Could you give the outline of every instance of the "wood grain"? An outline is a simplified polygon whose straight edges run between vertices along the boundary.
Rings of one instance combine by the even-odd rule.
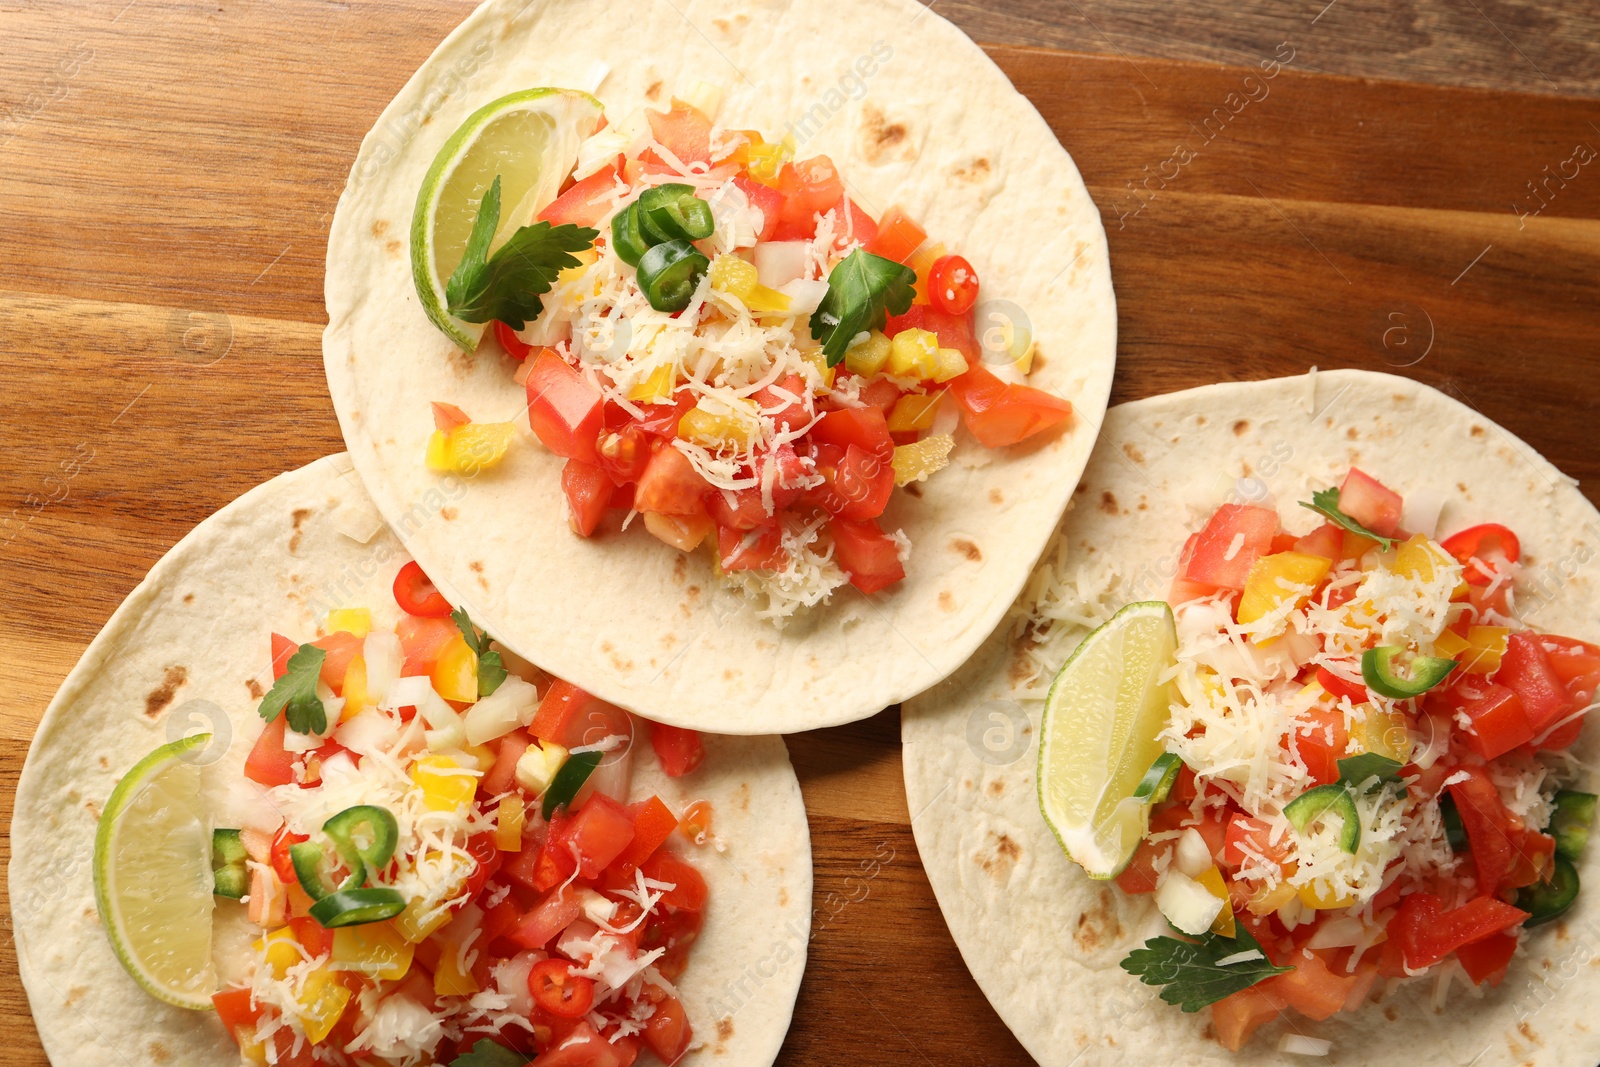
[[[1593,379],[1600,251],[1600,175],[1588,164],[1535,199],[1529,188],[1600,137],[1600,105],[1581,99],[1600,85],[1592,54],[1567,39],[1595,29],[1587,6],[1546,10],[1477,1],[1557,84],[1526,74],[1515,51],[1468,8],[1342,0],[1313,25],[1316,5],[1224,4],[1074,3],[1010,0],[997,8],[944,0],[937,9],[991,38],[1098,49],[1102,57],[998,45],[989,50],[1071,149],[1106,219],[1120,306],[1119,401],[1217,380],[1299,372],[1311,364],[1396,370],[1455,392],[1589,484],[1600,472],[1587,430],[1600,396]],[[49,697],[87,642],[151,564],[191,526],[253,484],[341,447],[320,368],[322,259],[328,218],[360,138],[396,88],[470,5],[455,0],[339,6],[305,0],[231,5],[115,3],[0,7],[0,248],[0,350],[7,388],[0,392],[0,578],[7,593],[0,631],[0,819],[6,819],[28,738]],[[971,1067],[1029,1062],[968,977],[920,868],[900,777],[897,717],[892,713],[789,741],[810,812],[818,877],[812,962],[783,1063],[924,1062]],[[7,938],[0,949],[0,1065],[43,1065]],[[1317,70],[1496,86],[1497,92],[1337,77]],[[1288,40],[1294,58],[1270,80],[1254,64]],[[1252,66],[1214,67],[1175,60],[1222,57]],[[1195,158],[1170,165],[1181,142]]]

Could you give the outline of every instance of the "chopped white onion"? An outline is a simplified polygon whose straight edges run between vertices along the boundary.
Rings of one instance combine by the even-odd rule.
[[[334,737],[344,747],[363,756],[388,750],[399,741],[400,733],[389,716],[375,708],[368,708],[340,725]]]
[[[1279,1044],[1279,1050],[1286,1053],[1310,1056],[1327,1056],[1331,1048],[1331,1041],[1324,1039],[1313,1038],[1299,1034],[1289,1033],[1283,1035]]]
[[[1161,913],[1182,932],[1197,937],[1206,933],[1221,912],[1224,902],[1209,892],[1206,888],[1176,869],[1168,871],[1156,893],[1156,902]]]
[[[1200,832],[1192,826],[1184,830],[1177,843],[1175,858],[1175,868],[1190,878],[1198,878],[1213,866],[1213,859],[1209,848]]]
[[[362,656],[366,671],[366,688],[373,701],[381,703],[391,688],[400,677],[404,659],[403,647],[397,634],[387,630],[373,630],[364,638]]]
[[[508,676],[492,694],[481,699],[465,712],[464,721],[467,744],[477,746],[505,735],[531,719],[532,710],[538,705],[537,691],[533,685],[514,676]]]
[[[757,244],[753,251],[754,263],[757,269],[759,283],[774,289],[781,289],[790,282],[804,277],[808,245],[806,241],[768,241]]]
[[[1446,500],[1445,494],[1434,486],[1426,484],[1407,493],[1403,501],[1401,527],[1414,533],[1421,533],[1431,538],[1436,536],[1441,512]]]
[[[779,291],[790,297],[791,303],[789,311],[793,314],[809,314],[816,310],[826,295],[829,287],[825,280],[808,280],[796,278],[779,287]]]

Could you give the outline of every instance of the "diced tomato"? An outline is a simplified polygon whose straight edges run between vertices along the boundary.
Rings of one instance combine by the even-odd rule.
[[[789,374],[774,385],[764,387],[756,391],[752,398],[764,414],[771,416],[780,430],[800,428],[811,421],[810,391],[799,374]]]
[[[824,501],[824,507],[832,514],[847,521],[860,522],[876,519],[886,507],[894,488],[894,471],[890,462],[856,445],[850,445],[838,463],[832,481],[833,492]]]
[[[293,784],[293,770],[296,756],[283,748],[287,719],[286,713],[281,713],[273,721],[266,724],[247,757],[244,770],[245,776],[264,786],[276,786]]]
[[[711,163],[710,145],[711,121],[706,115],[693,106],[674,98],[668,112],[645,110],[654,140],[685,164],[696,162]]]
[[[1512,827],[1511,834],[1514,842],[1512,868],[1503,882],[1503,888],[1521,888],[1545,879],[1553,868],[1556,844],[1554,837],[1525,827],[1520,828]]]
[[[1158,887],[1158,864],[1160,857],[1168,855],[1174,850],[1171,842],[1156,844],[1146,839],[1141,841],[1128,865],[1117,875],[1115,880],[1122,891],[1134,895],[1154,893]]]
[[[1368,702],[1372,698],[1364,685],[1346,680],[1323,666],[1318,666],[1315,673],[1315,679],[1322,688],[1333,696],[1346,698],[1357,704]]]
[[[276,633],[271,633],[271,651],[274,680],[283,676],[287,671],[287,662],[298,649],[298,644],[289,638]]]
[[[529,728],[534,737],[557,744],[565,744],[580,713],[594,698],[587,692],[561,679],[554,679],[546,691]]]
[[[757,463],[758,473],[765,485],[766,469],[770,466],[776,467],[772,488],[773,507],[780,509],[788,508],[798,501],[804,490],[796,484],[807,472],[793,444],[785,443],[762,457]]]
[[[451,606],[426,575],[416,561],[412,560],[403,565],[397,574],[393,584],[392,591],[398,606],[409,615],[427,618],[444,618],[451,614]]]
[[[295,884],[298,879],[289,851],[292,845],[309,841],[308,836],[290,832],[285,824],[279,828],[272,840],[270,855],[270,863],[279,880],[285,884]]]
[[[655,451],[637,485],[634,505],[641,511],[658,512],[671,515],[692,515],[703,512],[705,498],[713,489],[695,469],[685,454],[672,446],[662,446]]]
[[[1498,986],[1504,978],[1510,961],[1513,956],[1520,937],[1515,933],[1499,932],[1469,944],[1460,946],[1456,951],[1457,958],[1468,975],[1475,984],[1481,985],[1487,980],[1491,986]]]
[[[763,226],[756,236],[758,242],[771,240],[778,226],[783,202],[783,195],[776,189],[739,174],[732,179],[733,183],[744,193],[751,206],[761,211],[763,219]]]
[[[1474,585],[1487,586],[1492,579],[1491,569],[1500,570],[1520,559],[1520,543],[1515,533],[1503,525],[1490,523],[1478,525],[1461,530],[1440,542],[1442,548],[1463,564],[1465,580]],[[1475,565],[1475,560],[1489,566]]]
[[[289,918],[288,925],[296,939],[312,958],[326,955],[331,952],[333,943],[333,933],[316,920],[309,917]]]
[[[904,315],[887,317],[884,333],[891,338],[905,329],[925,329],[937,335],[939,347],[956,349],[962,353],[971,366],[981,362],[982,351],[975,334],[971,313],[951,314],[932,304],[913,304]]]
[[[879,220],[876,236],[865,246],[869,253],[904,264],[927,239],[927,233],[898,206],[891,206]]]
[[[514,329],[502,321],[496,320],[493,323],[493,331],[496,339],[509,356],[519,361],[524,361],[533,352],[533,346],[523,341]]]
[[[897,385],[886,378],[879,377],[873,379],[859,389],[858,398],[867,408],[878,410],[887,420],[887,416],[906,392]]]
[[[747,531],[718,526],[718,560],[723,572],[753,570],[775,571],[783,569],[788,559],[782,543],[782,531],[774,525],[764,529]]]
[[[646,801],[630,806],[628,810],[634,826],[633,838],[625,849],[612,862],[609,873],[616,873],[626,878],[631,877],[632,871],[648,859],[670,836],[677,826],[677,817],[658,796],[652,796]]]
[[[570,509],[570,523],[575,532],[585,537],[592,535],[607,510],[615,485],[602,468],[576,459],[568,459],[563,467],[561,479],[562,488]]]
[[[639,478],[647,466],[652,450],[651,436],[638,422],[628,421],[614,429],[610,428],[608,418],[608,428],[602,432],[597,444],[600,466],[612,483],[619,485]]]
[[[1494,681],[1516,693],[1535,735],[1544,731],[1571,709],[1572,699],[1556,673],[1545,649],[1536,635],[1525,631],[1511,634]]]
[[[679,1061],[687,1051],[692,1037],[692,1030],[683,1004],[675,997],[667,993],[656,1005],[655,1011],[645,1023],[645,1043],[667,1067],[671,1067]]]
[[[582,914],[582,907],[575,889],[568,887],[551,891],[532,909],[520,918],[506,934],[507,939],[526,949],[541,950]]]
[[[1550,664],[1571,698],[1566,721],[1547,730],[1535,739],[1540,749],[1564,749],[1577,739],[1584,725],[1585,717],[1570,717],[1574,711],[1587,708],[1600,690],[1600,648],[1582,641],[1553,635],[1539,635],[1539,641],[1549,658]]]
[[[586,1021],[580,1021],[567,1035],[541,1053],[528,1067],[629,1067],[637,1057],[639,1046],[637,1039],[631,1037],[623,1038],[613,1043],[599,1033]]]
[[[703,743],[697,731],[654,722],[651,726],[652,747],[665,773],[670,777],[681,777],[693,771],[703,762],[705,755]]]
[[[980,284],[978,276],[968,261],[958,255],[947,255],[935,260],[931,266],[929,274],[930,299],[932,304],[948,314],[960,316],[968,314],[975,304],[979,293]]]
[[[1514,844],[1510,814],[1505,808],[1493,783],[1482,769],[1463,766],[1458,772],[1468,777],[1446,787],[1454,801],[1468,838],[1477,876],[1477,892],[1481,895],[1495,894],[1512,869]]]
[[[675,888],[664,893],[663,901],[672,907],[694,912],[699,912],[705,907],[708,891],[704,878],[695,867],[671,851],[657,850],[640,868],[648,879],[674,884]]]
[[[1428,893],[1415,893],[1405,898],[1387,929],[1390,939],[1396,943],[1406,965],[1414,971],[1431,966],[1462,947],[1483,940],[1517,925],[1530,917],[1527,913],[1491,896],[1480,896],[1457,908],[1445,911],[1441,897]]]
[[[616,197],[617,179],[616,167],[605,168],[576,182],[539,213],[537,219],[548,222],[553,226],[568,224],[584,227],[594,227],[611,211]]]
[[[495,747],[495,762],[480,781],[479,790],[485,797],[492,797],[509,792],[515,784],[515,768],[518,761],[532,742],[530,735],[521,728],[513,730],[492,743]]]
[[[1349,739],[1344,714],[1340,709],[1317,706],[1302,713],[1295,727],[1294,738],[1295,745],[1311,776],[1319,784],[1331,784],[1339,779],[1337,761],[1345,757]]]
[[[574,816],[570,829],[571,839],[578,849],[580,878],[593,880],[622,853],[633,839],[634,831],[633,822],[626,810],[609,796],[596,791]]]
[[[322,682],[334,690],[336,695],[341,694],[345,675],[352,660],[362,652],[364,639],[346,631],[338,631],[313,640],[311,644],[324,650],[325,654],[319,677]]]
[[[711,492],[705,499],[707,511],[720,527],[738,531],[750,531],[773,526],[777,520],[776,514],[769,514],[762,499],[762,491],[758,486],[739,490],[719,490]]]
[[[1166,598],[1167,602],[1174,608],[1190,601],[1204,599],[1215,596],[1218,591],[1215,587],[1186,579],[1182,573],[1181,562],[1190,558],[1200,535],[1197,531],[1189,537],[1179,555],[1180,563],[1179,573],[1175,575]]]
[[[545,892],[565,882],[577,869],[577,859],[572,849],[570,832],[572,817],[565,809],[558,809],[552,815],[544,842],[539,852],[531,881],[524,883],[541,892]],[[507,871],[515,878],[516,872]],[[526,850],[519,856],[528,854]]]
[[[535,963],[530,972],[528,982],[530,991],[539,1007],[552,1014],[566,1018],[582,1018],[593,1007],[595,982],[591,979],[573,974],[573,963],[563,959],[545,959]]]
[[[972,363],[966,373],[952,380],[948,385],[961,406],[966,426],[984,447],[997,448],[1016,444],[1036,434],[1067,422],[1073,413],[1070,401],[1033,387],[1002,382],[979,363]]]
[[[1273,537],[1270,547],[1270,553],[1275,554],[1294,550],[1300,539],[1291,534],[1280,532]]]
[[[673,402],[639,405],[645,414],[633,424],[644,432],[658,438],[675,439],[682,416],[698,404],[697,397],[686,387],[675,394]]]
[[[1230,1051],[1238,1052],[1260,1026],[1277,1018],[1286,1006],[1286,1002],[1266,988],[1265,982],[1233,994],[1211,1005],[1213,1026],[1219,1042]]]
[[[1263,859],[1281,866],[1289,859],[1293,844],[1290,834],[1285,834],[1276,842],[1272,841],[1270,823],[1239,813],[1234,813],[1228,823],[1222,857],[1223,865],[1234,871],[1247,864],[1257,865]]]
[[[457,405],[435,401],[431,403],[434,421],[436,429],[443,433],[448,433],[461,426],[471,422],[470,417]],[[496,322],[497,326],[503,324]]]
[[[1330,522],[1324,522],[1310,533],[1297,540],[1293,547],[1295,551],[1318,556],[1334,561],[1340,560],[1344,554],[1344,529]]]
[[[396,627],[396,632],[401,641],[404,658],[402,676],[429,675],[445,645],[461,633],[453,620],[446,618],[405,615]]]
[[[1221,589],[1243,590],[1254,561],[1267,552],[1278,527],[1278,516],[1275,510],[1251,505],[1229,503],[1222,505],[1211,517],[1193,542],[1192,550],[1181,561],[1181,573],[1186,579]]]
[[[1319,1021],[1326,1020],[1343,1008],[1357,981],[1357,975],[1330,971],[1323,953],[1301,948],[1284,965],[1292,966],[1293,970],[1273,977],[1262,983],[1270,992],[1307,1017]]]
[[[1340,510],[1374,532],[1386,537],[1394,535],[1398,530],[1403,507],[1402,497],[1353,466],[1340,487],[1339,502]]]
[[[574,458],[599,466],[596,444],[603,424],[603,396],[597,388],[550,349],[535,358],[525,383],[530,426],[543,445],[556,455],[570,459]]]
[[[778,191],[784,198],[779,220],[793,228],[796,236],[814,237],[817,217],[833,208],[844,195],[844,184],[831,159],[825,155],[783,165],[778,176]]]
[[[219,1020],[237,1043],[241,1032],[249,1033],[253,1031],[263,1012],[262,1005],[253,1003],[253,993],[248,987],[244,989],[227,990],[214,994],[212,998]]]
[[[1534,732],[1518,696],[1507,687],[1492,683],[1483,687],[1482,693],[1462,704],[1461,711],[1471,720],[1472,728],[1462,733],[1468,746],[1486,759],[1494,759],[1533,740]]]
[[[816,442],[831,444],[844,448],[855,445],[886,462],[892,461],[894,449],[883,411],[875,406],[862,408],[846,408],[825,413],[812,428],[808,436]]]
[[[905,577],[904,567],[899,557],[899,545],[884,532],[875,520],[856,522],[836,517],[827,524],[833,540],[836,558],[854,586],[865,594],[872,594],[896,583]]]
[[[834,206],[835,217],[833,247],[836,252],[842,254],[854,245],[867,246],[877,237],[878,224],[848,196],[843,196]]]

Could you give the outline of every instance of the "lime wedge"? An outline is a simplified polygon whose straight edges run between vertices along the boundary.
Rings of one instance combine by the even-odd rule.
[[[136,764],[117,784],[101,816],[95,841],[93,876],[98,909],[116,955],[132,977],[150,994],[177,1007],[211,1011],[217,980],[211,957],[212,938],[213,880],[210,863],[210,832],[200,806],[200,767],[183,757],[210,741],[210,734],[199,734],[160,747]]]
[[[1038,789],[1042,814],[1066,853],[1095,879],[1112,879],[1126,867],[1148,829],[1149,806],[1134,797],[1141,780],[1164,750],[1156,737],[1168,721],[1172,685],[1161,678],[1173,664],[1177,641],[1172,611],[1165,602],[1141,602],[1128,605],[1084,639],[1060,670],[1048,693],[1042,721]]]
[[[425,176],[415,206],[411,234],[412,271],[419,297],[429,319],[466,352],[475,348],[486,326],[462,322],[446,312],[445,285],[460,261],[483,196],[497,175],[501,178],[501,218],[491,252],[519,228],[532,223],[537,213],[553,201],[576,162],[579,144],[593,132],[603,112],[602,104],[588,93],[556,88],[535,88],[504,96],[475,111],[444,144]]]

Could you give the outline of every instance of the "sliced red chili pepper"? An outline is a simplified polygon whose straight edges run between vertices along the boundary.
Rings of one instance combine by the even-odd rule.
[[[1491,576],[1484,568],[1471,564],[1473,559],[1492,564],[1500,562],[1515,563],[1520,559],[1520,543],[1514,532],[1500,524],[1488,523],[1466,528],[1443,540],[1440,545],[1466,567],[1464,578],[1471,584],[1482,586],[1490,584]]]
[[[413,616],[442,618],[451,615],[452,607],[426,575],[416,561],[410,561],[400,569],[394,582],[393,593],[397,603],[403,611]]]
[[[594,1002],[594,980],[573,974],[569,961],[558,959],[546,959],[536,963],[530,972],[528,980],[530,992],[539,1006],[553,1015],[570,1019],[581,1018],[589,1012]]]

